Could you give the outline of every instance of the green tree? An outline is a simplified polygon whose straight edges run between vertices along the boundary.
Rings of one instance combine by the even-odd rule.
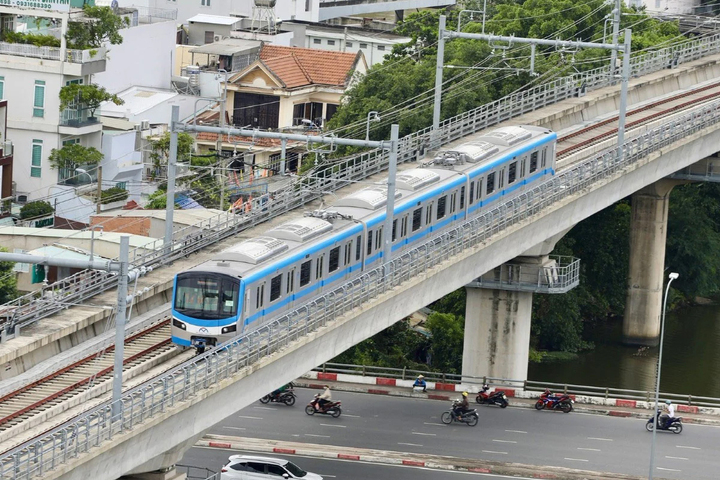
[[[109,93],[104,87],[94,84],[85,85],[81,84],[71,84],[61,87],[59,94],[61,111],[71,106],[75,106],[90,110],[90,116],[93,117],[95,111],[103,102],[110,101],[116,105],[121,105],[125,103],[121,98],[114,94]]]
[[[156,140],[152,141],[151,146],[150,158],[151,158],[155,167],[159,167],[162,165],[166,165],[169,157],[170,143],[170,132],[165,132],[161,137]],[[184,132],[178,133],[177,158],[179,162],[186,162],[190,160],[191,154],[194,144],[194,138],[190,135]]]
[[[18,297],[16,276],[13,270],[15,263],[13,262],[0,262],[0,304],[4,304]],[[5,252],[9,252],[7,248],[0,247],[0,251]]]
[[[52,149],[48,157],[51,167],[55,169],[65,169],[63,168],[73,169],[80,165],[95,165],[101,162],[103,158],[103,154],[94,147],[85,147],[79,144],[75,143],[65,145],[59,149]]]
[[[83,8],[83,17],[72,22],[69,22],[66,38],[70,47],[77,49],[99,48],[108,43],[115,45],[123,43],[123,38],[119,31],[124,28],[130,25],[129,19],[117,15],[110,7],[85,5]]]
[[[41,217],[46,216],[54,212],[53,208],[49,202],[39,200],[37,201],[29,202],[22,207],[20,211],[20,219],[29,219]]]
[[[462,368],[463,338],[464,340],[464,317],[446,313],[441,313],[435,312],[430,315],[425,323],[425,327],[432,333],[430,348],[431,362],[433,369],[447,373],[460,373]]]

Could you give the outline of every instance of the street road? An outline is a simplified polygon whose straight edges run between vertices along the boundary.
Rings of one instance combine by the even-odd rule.
[[[342,401],[343,415],[336,419],[326,415],[307,416],[303,409],[315,392],[308,389],[296,389],[298,400],[294,407],[276,404],[263,405],[258,402],[212,428],[209,433],[247,437],[452,456],[538,465],[545,465],[648,476],[651,434],[644,429],[646,420],[603,416],[513,408],[501,409],[495,406],[479,406],[480,423],[475,427],[459,424],[445,425],[440,422],[440,414],[449,407],[450,402],[333,391],[333,399]],[[661,431],[657,433],[656,476],[675,479],[716,480],[720,469],[720,427],[687,424],[680,435]]]
[[[207,468],[217,472],[226,463],[230,455],[243,454],[275,457],[288,459],[304,470],[322,475],[323,479],[362,480],[374,479],[385,480],[455,480],[488,479],[492,480],[503,479],[526,480],[536,480],[523,477],[514,477],[464,472],[454,472],[397,465],[379,465],[362,462],[313,458],[291,455],[259,454],[255,453],[196,447],[189,450],[179,464]]]

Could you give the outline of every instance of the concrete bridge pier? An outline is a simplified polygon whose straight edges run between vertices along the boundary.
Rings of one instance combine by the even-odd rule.
[[[175,464],[180,461],[187,450],[194,446],[197,441],[203,436],[205,431],[177,445],[163,454],[156,457],[131,471],[126,475],[122,476],[119,480],[187,480],[187,473],[181,473],[175,468]]]
[[[684,182],[678,180],[662,179],[632,194],[630,236],[630,255],[627,293],[623,324],[624,343],[642,345],[657,345],[659,340],[664,274],[664,267],[669,199],[670,192],[674,186]]]

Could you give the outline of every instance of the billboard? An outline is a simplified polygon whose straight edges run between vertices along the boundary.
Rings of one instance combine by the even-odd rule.
[[[5,6],[25,8],[30,8],[48,10],[66,12],[70,11],[71,0],[0,0],[0,6]]]

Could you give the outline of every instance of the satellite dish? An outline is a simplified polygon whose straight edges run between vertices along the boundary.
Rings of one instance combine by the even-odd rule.
[[[112,0],[111,4],[111,8],[113,11],[117,11],[118,7],[119,9],[119,4],[117,0]]]

